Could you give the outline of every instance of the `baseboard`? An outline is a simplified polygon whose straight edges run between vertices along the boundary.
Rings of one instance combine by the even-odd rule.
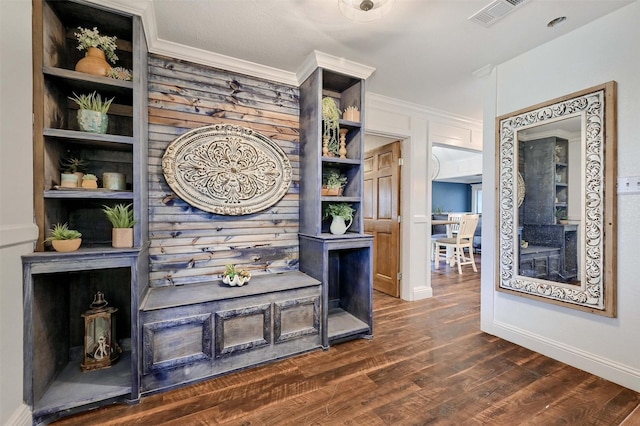
[[[542,354],[625,387],[640,393],[640,370],[628,366],[555,340],[527,331],[503,322],[493,321],[489,327],[483,327],[483,331]]]
[[[433,291],[432,287],[422,286],[418,286],[420,287],[414,287],[411,292],[411,299],[408,300],[414,301],[433,297]]]
[[[22,405],[13,413],[11,417],[7,420],[6,425],[17,426],[28,426],[33,425],[32,414],[28,406],[24,404],[20,404]]]

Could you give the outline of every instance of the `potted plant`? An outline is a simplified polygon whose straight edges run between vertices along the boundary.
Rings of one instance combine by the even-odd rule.
[[[342,195],[343,189],[347,182],[347,177],[336,170],[332,169],[328,171],[325,177],[323,187],[323,191],[322,195],[335,196]]]
[[[82,187],[85,188],[89,188],[94,189],[92,188],[97,188],[97,177],[93,174],[85,174],[82,179]]]
[[[129,69],[122,67],[114,67],[107,73],[107,77],[120,80],[128,81],[132,81],[133,79],[132,71]]]
[[[329,203],[325,209],[323,219],[332,218],[332,221],[330,227],[330,233],[337,235],[343,235],[352,223],[355,210],[347,203]]]
[[[343,119],[349,121],[355,122],[359,122],[360,120],[360,113],[357,107],[355,106],[350,106],[345,109],[345,110],[343,114]]]
[[[102,99],[101,95],[95,91],[90,94],[77,95],[74,91],[73,96],[68,98],[75,102],[79,107],[77,114],[77,120],[80,130],[87,132],[105,134],[108,124],[108,117],[107,113],[111,104],[115,98],[107,99]]]
[[[115,248],[128,248],[133,247],[133,227],[137,222],[134,218],[134,213],[132,208],[132,204],[125,205],[123,204],[117,204],[113,207],[103,205],[104,209],[103,210],[113,227],[112,232],[112,246]]]
[[[76,230],[69,229],[67,223],[62,224],[56,223],[50,230],[50,237],[46,238],[43,242],[51,242],[54,249],[59,252],[69,252],[77,250],[81,244],[81,238],[82,234]]]
[[[60,160],[61,174],[61,187],[79,187],[82,185],[82,181],[87,164],[87,162],[76,157],[65,157]]]
[[[323,156],[329,156],[331,157],[339,155],[339,125],[340,111],[337,106],[335,100],[329,97],[324,97],[322,101],[323,139],[323,151],[322,149]]]
[[[222,279],[225,284],[232,286],[241,286],[249,282],[251,278],[251,274],[248,270],[236,268],[234,264],[227,264],[225,271]]]
[[[568,218],[567,213],[565,208],[557,207],[556,210],[555,214],[557,221],[557,223],[562,224],[567,224],[568,222]]]
[[[75,66],[76,71],[87,73],[95,75],[106,76],[111,69],[107,59],[114,64],[119,59],[115,53],[117,47],[116,43],[117,37],[101,35],[96,26],[92,29],[78,27],[79,32],[74,33],[78,42],[77,50],[87,50],[84,58],[80,59]]]

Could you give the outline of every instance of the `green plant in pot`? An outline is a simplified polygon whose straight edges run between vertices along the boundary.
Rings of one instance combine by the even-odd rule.
[[[134,212],[131,204],[126,205],[122,204],[117,204],[113,207],[103,205],[104,209],[103,210],[113,227],[112,232],[112,246],[116,248],[129,248],[133,247],[133,227],[137,222],[134,218]]]
[[[117,37],[101,35],[96,26],[92,29],[78,27],[78,32],[74,33],[78,42],[77,50],[86,51],[85,57],[79,60],[75,66],[75,70],[80,72],[102,76],[107,76],[111,68],[107,60],[115,64],[118,58],[115,52],[117,47],[116,43]]]
[[[330,227],[330,233],[337,235],[343,235],[352,223],[355,210],[347,203],[330,203],[325,207],[323,219],[331,218],[332,220]]]
[[[50,230],[50,236],[43,241],[46,242],[50,242],[55,250],[59,252],[69,252],[77,250],[81,244],[81,238],[82,234],[78,231],[69,228],[67,223],[62,224],[57,222]]]
[[[85,174],[82,179],[82,187],[91,189],[93,188],[97,188],[97,176],[93,174]]]
[[[323,195],[334,196],[341,195],[343,189],[347,182],[347,177],[334,169],[330,169],[326,174],[324,178],[323,190],[326,189],[326,191],[323,191]]]
[[[77,104],[79,108],[77,112],[77,121],[80,130],[87,132],[105,134],[108,126],[108,117],[107,113],[112,103],[115,98],[107,99],[102,99],[101,95],[95,91],[90,94],[77,95],[74,91],[73,96],[68,98]]]
[[[228,285],[233,286],[241,286],[249,282],[251,278],[251,274],[249,270],[237,268],[232,264],[227,264],[225,267],[225,271],[223,274],[223,282]]]
[[[76,157],[65,157],[60,160],[61,176],[61,187],[81,187],[83,176],[86,169],[87,163],[86,161]]]
[[[329,97],[323,97],[322,102],[323,138],[323,151],[322,149],[323,156],[339,156],[339,125],[340,111],[338,108],[335,100]]]

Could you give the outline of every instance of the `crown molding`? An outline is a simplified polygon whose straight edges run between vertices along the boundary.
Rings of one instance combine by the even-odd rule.
[[[157,27],[153,0],[88,0],[92,3],[104,6],[129,14],[141,16],[149,52],[170,57],[252,76],[289,85],[300,86],[295,73],[212,52],[164,40],[158,37]]]
[[[481,128],[482,128],[482,121],[474,119],[442,110],[436,109],[390,97],[370,92],[366,93],[365,101],[367,108],[372,107],[379,109],[391,111],[409,111],[416,115],[424,115],[430,117],[437,117],[448,120],[452,120]]]
[[[240,59],[208,51],[179,44],[156,38],[149,45],[149,51],[153,53],[184,60],[221,69],[277,82],[288,85],[299,86],[295,73],[286,71]]]
[[[365,80],[371,76],[376,68],[338,57],[315,50],[307,57],[296,73],[299,85],[318,67],[347,75],[356,77]]]

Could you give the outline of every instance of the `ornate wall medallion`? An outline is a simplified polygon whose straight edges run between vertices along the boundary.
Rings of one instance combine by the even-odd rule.
[[[202,210],[221,215],[246,215],[261,211],[274,205],[285,195],[289,188],[292,176],[292,169],[290,163],[282,149],[273,141],[260,133],[244,127],[228,124],[217,124],[191,130],[174,140],[167,148],[162,160],[163,173],[168,184],[179,197],[189,204]]]

